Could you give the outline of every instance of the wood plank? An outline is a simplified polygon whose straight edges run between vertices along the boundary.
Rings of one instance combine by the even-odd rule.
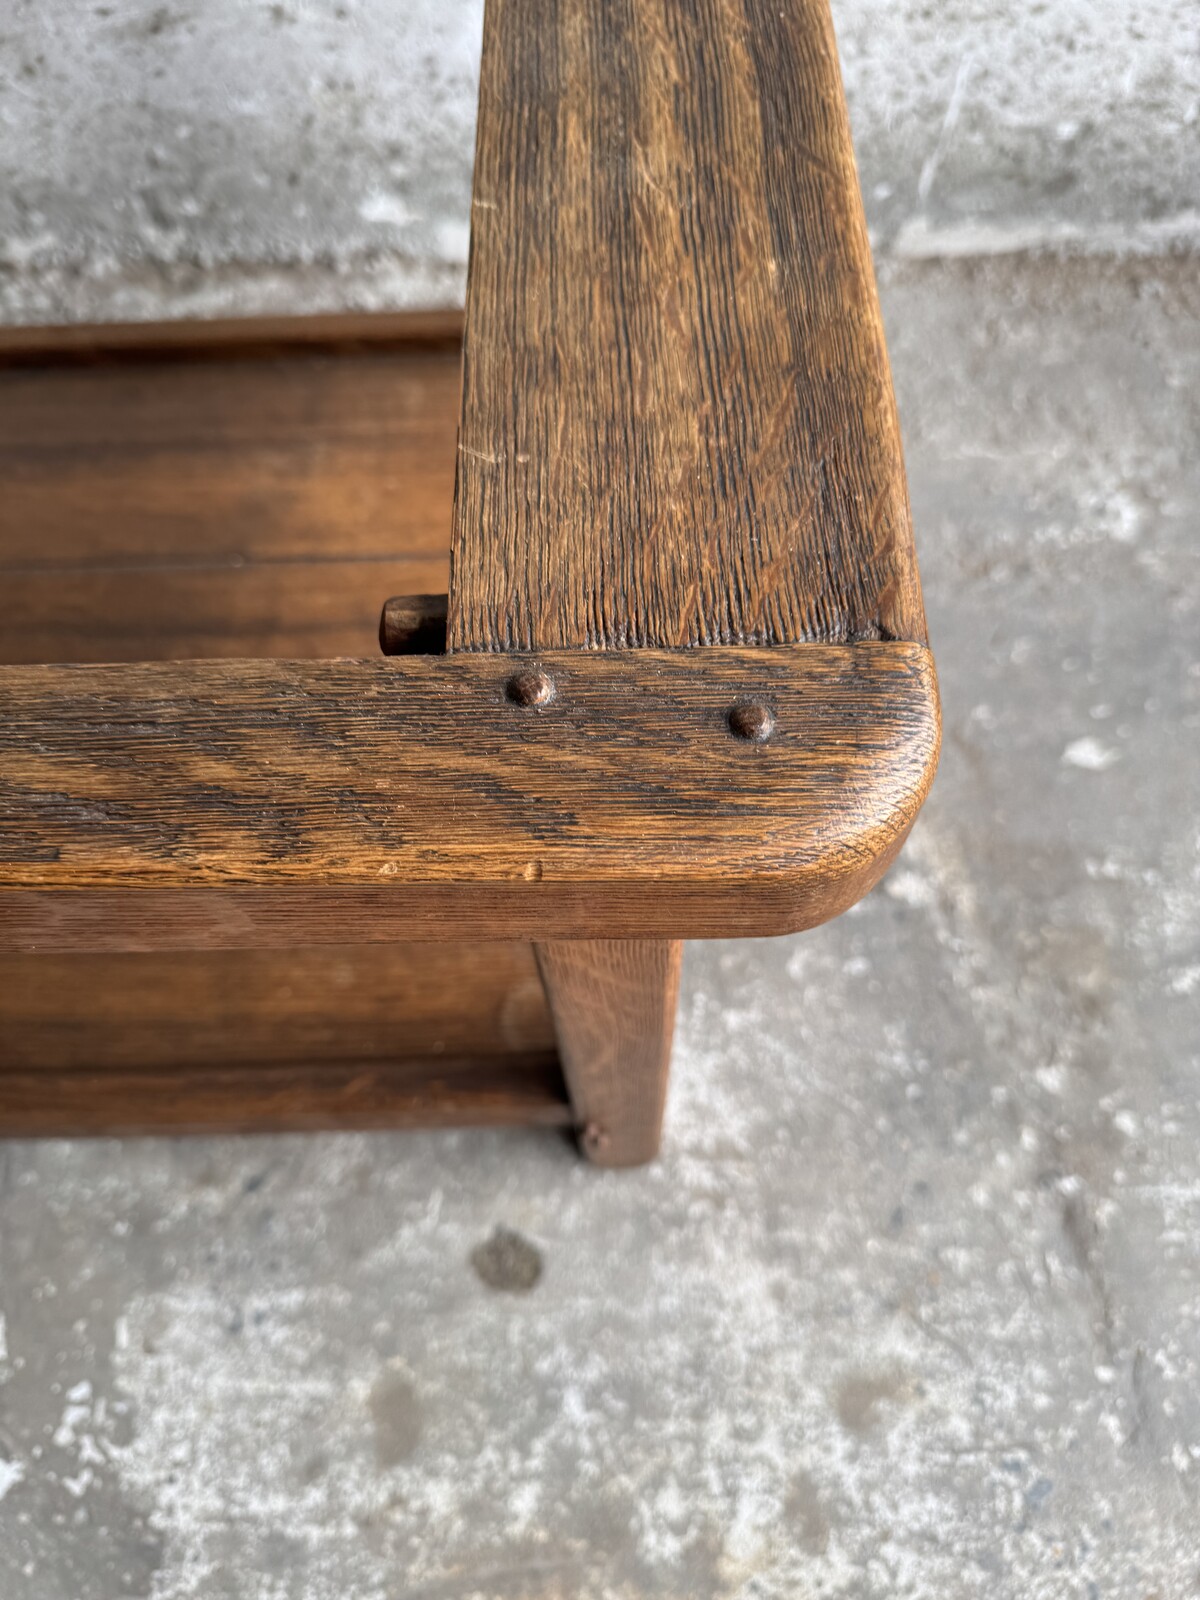
[[[169,1071],[236,1064],[357,1063],[542,1055],[555,1050],[555,1033],[531,948],[524,944],[499,941],[333,947],[302,950],[0,956],[0,1077],[16,1072]]]
[[[90,364],[118,359],[146,361],[224,361],[242,356],[257,360],[265,354],[293,353],[305,347],[339,351],[388,347],[408,351],[423,347],[457,347],[461,341],[463,317],[459,308],[432,308],[389,312],[343,312],[298,316],[271,316],[43,325],[0,325],[0,367]]]
[[[459,1062],[442,1059],[332,1064],[295,1063],[270,1066],[194,1067],[170,1070],[39,1073],[26,1071],[0,1075],[0,1137],[305,1131],[413,1127],[569,1125],[573,1119],[553,1052],[537,1057],[497,1057]]]
[[[388,595],[445,588],[460,364],[454,316],[431,317],[257,319],[241,323],[9,331],[0,336],[0,508],[0,662],[165,660],[197,657],[374,656],[380,607]]]
[[[647,938],[783,932],[835,916],[876,881],[910,826],[932,775],[940,735],[936,684],[923,646],[866,645],[688,652],[548,653],[533,660],[493,655],[401,656],[370,662],[250,662],[0,668],[0,948],[115,949],[368,942],[424,937]],[[732,708],[757,705],[773,729],[765,740],[734,737]],[[549,683],[547,696],[518,694],[526,677]]]
[[[595,1165],[623,1168],[648,1162],[659,1153],[683,947],[679,941],[603,940],[537,944],[536,954],[556,1024],[563,1070],[583,1151]]]
[[[476,160],[449,635],[452,650],[496,650],[925,638],[898,428],[827,0],[612,0],[489,0],[486,14]]]
[[[144,364],[119,360],[97,365],[0,370],[0,575],[61,570],[226,566],[310,559],[444,559],[448,550],[459,389],[458,349],[403,348],[341,353],[308,349],[261,360],[228,357]]]
[[[111,663],[209,658],[272,658],[373,657],[377,652],[382,599],[402,589],[420,593],[446,587],[448,559],[444,556],[288,562],[192,568],[178,566],[97,571],[0,572],[5,601],[0,617],[0,663]]]

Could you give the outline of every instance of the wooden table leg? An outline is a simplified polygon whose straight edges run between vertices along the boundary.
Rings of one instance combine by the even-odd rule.
[[[597,1165],[615,1167],[639,1165],[654,1158],[659,1147],[682,956],[682,941],[598,940],[535,944],[535,952],[557,1031],[560,1055],[584,1154]]]

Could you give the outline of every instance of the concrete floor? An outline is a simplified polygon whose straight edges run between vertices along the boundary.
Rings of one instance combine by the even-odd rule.
[[[795,939],[690,948],[665,1155],[652,1171],[600,1176],[551,1136],[480,1134],[0,1145],[0,1595],[5,1600],[718,1600],[975,1600],[1168,1600],[1200,1594],[1200,581],[1200,277],[1193,258],[1125,264],[1014,257],[989,263],[891,263],[883,285],[947,727],[942,769],[921,823],[883,888],[841,921]]]
[[[0,2],[0,321],[92,320],[420,304],[462,296],[483,0],[24,0]],[[1200,9],[1194,0],[1050,0],[1014,7],[986,0],[832,0],[868,219],[878,248],[909,256],[972,255],[1067,240],[1128,251],[1200,246]]]

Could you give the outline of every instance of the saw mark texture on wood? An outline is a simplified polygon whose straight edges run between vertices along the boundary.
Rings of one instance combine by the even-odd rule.
[[[450,648],[492,650],[925,638],[898,428],[827,0],[489,0],[485,20],[452,560]]]

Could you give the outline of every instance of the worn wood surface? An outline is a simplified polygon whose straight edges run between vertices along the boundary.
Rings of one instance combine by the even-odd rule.
[[[582,1149],[591,1161],[600,1166],[622,1167],[642,1164],[656,1156],[660,1142],[683,947],[679,941],[601,941],[538,943],[536,953],[557,1030],[560,1056]]]
[[[371,318],[323,318],[138,329],[7,330],[0,344],[0,662],[160,660],[200,656],[292,658],[375,654],[380,607],[388,595],[446,588],[460,377],[458,343],[422,339],[420,319],[384,319],[373,335]]]
[[[554,1049],[554,1031],[531,948],[518,942],[455,942],[309,948],[305,949],[121,954],[0,954],[0,1075],[22,1070],[75,1071],[162,1069],[239,1064],[332,1063],[543,1054]]]
[[[668,937],[780,932],[826,919],[860,896],[888,863],[920,805],[936,759],[939,709],[927,650],[895,644],[690,652],[549,653],[531,662],[496,655],[404,656],[370,662],[218,663],[0,668],[0,948],[121,948],[347,942],[430,937]],[[733,737],[729,709],[747,700],[769,706],[775,730],[765,743]],[[556,691],[545,705],[521,706],[508,697],[513,674],[536,669],[548,674]]]
[[[529,1057],[501,1056],[460,1061],[442,1058],[312,1064],[307,1062],[133,1070],[122,1069],[45,1071],[24,1070],[0,1074],[0,1137],[158,1133],[255,1132],[413,1127],[571,1125],[572,1115],[554,1052]]]
[[[827,0],[612,0],[488,0],[475,169],[449,635],[455,650],[925,638],[898,429]]]
[[[583,1144],[595,1161],[626,1166],[657,1149],[683,934],[774,933],[824,920],[860,896],[897,852],[937,760],[938,722],[889,377],[826,0],[555,1],[489,0],[485,32],[447,638],[458,658],[0,669],[0,951],[114,951],[244,947],[259,953],[300,944],[475,936],[535,938]],[[17,594],[0,660],[364,653],[361,597],[440,589],[438,534],[458,377],[450,327],[433,320],[414,344],[342,325],[340,343],[280,326],[226,330],[223,355],[195,328],[155,339],[136,332],[0,339],[0,575]],[[425,1051],[416,1027],[408,1060],[366,1058],[316,1029],[338,1060],[296,1059],[281,1036],[266,1065],[194,1065],[193,1048],[221,1058],[221,1039],[189,1038],[172,1072],[136,1060],[154,1034],[154,1008],[99,1071],[79,1063],[82,1035],[58,1024],[59,1067],[31,1066],[25,1017],[0,1076],[0,1128],[204,1127],[236,1117],[246,1127],[565,1118],[563,1083],[549,1049],[479,1065]],[[428,648],[428,616],[403,604],[381,623],[383,647]]]
[[[811,646],[819,653],[702,651],[689,664],[704,685],[700,718],[656,701],[653,668],[595,730],[608,772],[637,788],[630,829],[607,802],[578,810],[594,834],[587,874],[605,874],[610,846],[646,869],[641,914],[621,890],[621,928],[600,919],[597,892],[589,931],[679,935],[718,931],[707,915],[719,907],[725,933],[780,930],[760,898],[799,818],[821,818],[829,853],[791,879],[793,927],[843,910],[889,860],[923,796],[937,751],[936,695],[927,654],[890,641],[924,642],[925,630],[895,409],[826,0],[677,0],[489,1],[485,15],[447,641],[452,652],[609,651],[722,645]],[[537,945],[583,1147],[594,1160],[622,1166],[650,1159],[658,1148],[681,946],[663,939],[544,942]],[[845,759],[892,722],[901,701],[915,707],[922,753],[903,780],[905,823],[883,835],[854,818],[865,796],[899,771],[894,752]],[[512,698],[552,719],[563,698],[562,666],[523,665]],[[802,757],[806,778],[785,781],[748,830],[736,822],[758,779],[781,774],[789,752]],[[837,670],[870,674],[874,691],[841,704],[828,644],[844,645]],[[539,847],[541,888],[571,876],[562,859]],[[589,653],[578,674],[618,683],[621,671]],[[716,849],[700,836],[722,816],[741,837]],[[685,878],[698,886],[688,914],[676,893]],[[713,798],[700,800],[687,775],[696,768]]]

